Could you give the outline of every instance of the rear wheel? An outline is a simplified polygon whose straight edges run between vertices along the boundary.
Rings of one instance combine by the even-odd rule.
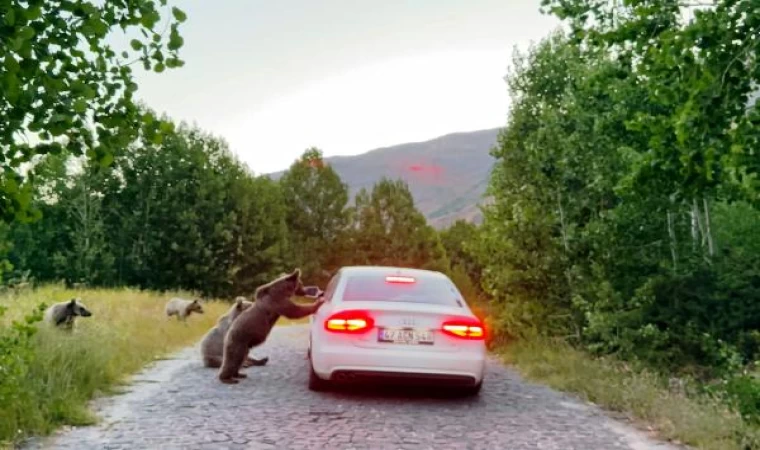
[[[315,372],[312,364],[310,360],[309,367],[309,379],[308,386],[309,390],[318,392],[325,391],[329,389],[330,385],[329,381],[321,379]]]
[[[481,381],[476,384],[477,385],[465,387],[461,389],[461,394],[464,396],[469,397],[473,397],[478,395],[482,388],[483,382],[481,379]]]

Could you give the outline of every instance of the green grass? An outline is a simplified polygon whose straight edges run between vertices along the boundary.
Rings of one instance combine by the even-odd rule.
[[[702,449],[718,450],[751,449],[760,448],[760,429],[747,424],[738,414],[729,410],[721,401],[702,395],[674,392],[667,388],[667,381],[652,372],[633,369],[620,361],[610,358],[594,358],[583,352],[564,344],[528,342],[514,342],[498,348],[497,352],[509,363],[513,364],[528,379],[544,383],[559,390],[578,394],[583,398],[609,410],[622,413],[635,422],[653,427],[662,438],[680,442]]]
[[[94,423],[95,418],[88,406],[89,401],[98,395],[115,393],[127,378],[150,362],[165,358],[171,353],[197,341],[229,307],[228,303],[217,301],[203,303],[205,314],[190,316],[185,324],[166,317],[164,311],[165,302],[174,295],[192,298],[188,293],[170,293],[160,294],[128,289],[106,290],[68,290],[58,286],[48,286],[38,289],[0,296],[0,304],[9,308],[6,314],[0,318],[0,336],[12,320],[21,320],[41,302],[50,304],[78,296],[93,313],[92,317],[78,319],[75,331],[70,334],[38,324],[39,332],[33,337],[32,362],[14,390],[13,400],[0,406],[0,447],[29,435],[47,434],[62,425],[81,425]],[[306,322],[309,318],[293,321],[282,318],[277,325]]]

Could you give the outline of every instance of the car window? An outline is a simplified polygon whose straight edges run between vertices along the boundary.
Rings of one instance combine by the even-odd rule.
[[[341,301],[377,301],[400,302],[423,303],[463,307],[461,296],[455,286],[445,278],[437,277],[427,277],[411,278],[402,282],[393,282],[386,280],[386,276],[374,274],[357,274],[348,277]]]

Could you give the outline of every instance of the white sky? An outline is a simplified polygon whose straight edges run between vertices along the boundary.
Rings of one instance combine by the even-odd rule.
[[[232,149],[259,174],[284,169],[308,147],[317,145],[327,156],[357,154],[382,146],[429,139],[443,134],[503,126],[509,102],[504,79],[514,45],[525,48],[531,40],[539,40],[559,24],[553,17],[542,16],[538,11],[540,0],[282,0],[228,0],[213,2],[206,0],[186,0],[175,3],[188,13],[188,21],[182,25],[184,67],[159,74],[138,72],[139,97],[156,110],[168,113],[173,119],[188,121],[225,138]]]

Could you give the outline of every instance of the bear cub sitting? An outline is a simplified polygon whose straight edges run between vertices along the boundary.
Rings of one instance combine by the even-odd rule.
[[[228,312],[219,318],[216,325],[205,335],[201,342],[201,354],[204,366],[212,368],[219,368],[222,362],[224,338],[233,321],[243,312],[254,304],[243,297],[237,297],[233,305]],[[246,356],[243,367],[258,366],[262,366],[267,363],[268,357],[257,359]]]

